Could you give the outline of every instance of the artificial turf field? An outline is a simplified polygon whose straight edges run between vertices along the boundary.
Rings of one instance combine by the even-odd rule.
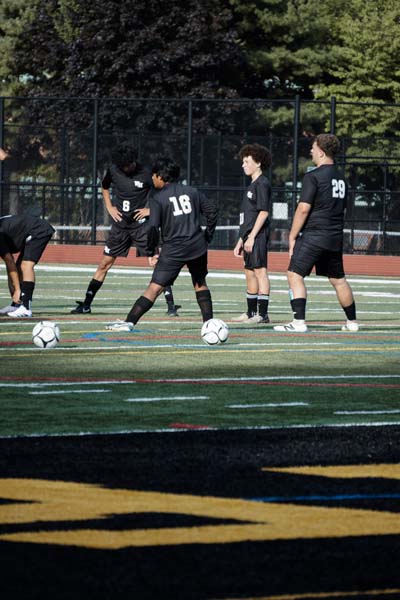
[[[105,322],[124,317],[149,280],[150,270],[118,267],[110,272],[90,315],[69,315],[75,300],[81,299],[94,270],[92,266],[38,265],[33,319],[15,322],[6,317],[0,319],[0,598],[9,598],[146,598],[213,599],[400,598],[400,366],[400,279],[351,276],[361,327],[357,334],[342,333],[343,314],[327,281],[309,277],[308,334],[277,334],[270,325],[235,324],[230,320],[245,309],[245,283],[241,272],[212,272],[207,280],[213,295],[215,315],[230,324],[230,336],[227,344],[210,348],[200,340],[200,316],[188,275],[183,272],[174,286],[175,302],[182,305],[179,318],[168,318],[163,297],[130,334],[105,331]],[[32,346],[30,334],[34,324],[41,319],[53,319],[60,325],[62,338],[57,348],[43,351]],[[284,274],[272,274],[270,316],[273,324],[291,320]],[[5,273],[2,269],[0,302],[7,303]]]

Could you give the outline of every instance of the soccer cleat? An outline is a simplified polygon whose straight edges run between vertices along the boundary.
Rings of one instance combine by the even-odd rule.
[[[262,317],[262,316],[258,314],[249,318],[248,321],[249,323],[264,324],[268,324],[270,321],[268,316]]]
[[[168,306],[167,315],[168,316],[174,317],[178,317],[179,315],[177,311],[181,308],[181,305],[170,305],[172,306]]]
[[[76,301],[77,307],[71,310],[70,313],[73,314],[84,314],[91,313],[91,310],[90,306],[85,306],[84,302],[78,301]]]
[[[32,316],[32,311],[28,309],[23,305],[21,305],[15,310],[11,311],[7,313],[9,317],[16,318],[31,318]]]
[[[307,326],[304,322],[300,322],[300,323],[295,320],[293,320],[293,321],[287,324],[283,325],[274,326],[274,330],[278,332],[304,333],[308,331]]]
[[[0,315],[5,315],[11,312],[13,312],[19,308],[19,305],[14,305],[16,306],[10,305],[9,305],[1,309],[0,310]]]
[[[134,328],[134,324],[130,322],[119,320],[118,321],[107,324],[105,327],[106,330],[117,331],[124,331],[128,332],[133,330]]]
[[[232,318],[232,321],[237,322],[243,322],[241,323],[249,322],[250,320],[250,318],[248,314],[246,313],[242,313],[240,316]]]
[[[347,321],[345,325],[342,326],[342,331],[347,332],[358,332],[359,328],[359,326],[357,322],[355,321]]]

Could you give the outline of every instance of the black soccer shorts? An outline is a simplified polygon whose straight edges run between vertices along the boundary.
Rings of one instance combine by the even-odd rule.
[[[289,263],[288,271],[294,272],[304,277],[308,276],[315,265],[316,275],[323,276],[330,278],[340,279],[345,277],[343,262],[343,256],[342,251],[337,251],[327,250],[317,246],[300,237],[296,241],[293,254]]]
[[[18,257],[17,263],[20,264],[22,260],[27,261],[31,261],[35,263],[38,263],[46,247],[54,233],[55,229],[47,222],[43,221],[38,226],[33,228],[31,234],[26,238],[25,243]]]
[[[251,253],[243,252],[244,264],[244,268],[249,270],[253,270],[259,268],[267,268],[268,262],[267,247],[268,249],[268,235],[267,230],[262,230],[256,237],[254,243],[253,249]]]
[[[103,254],[107,256],[118,257],[127,257],[132,246],[135,246],[140,256],[146,256],[147,236],[147,228],[146,224],[140,225],[134,224],[130,227],[123,228],[118,223],[113,222],[110,233],[103,251]]]
[[[159,259],[154,269],[151,281],[164,287],[172,285],[178,276],[183,267],[186,265],[191,275],[193,285],[204,285],[206,277],[208,273],[208,253],[206,252],[202,255],[196,258],[186,261],[176,259],[168,258],[161,252]]]

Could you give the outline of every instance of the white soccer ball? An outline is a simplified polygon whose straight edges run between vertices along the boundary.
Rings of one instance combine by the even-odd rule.
[[[202,327],[201,331],[201,335],[202,339],[206,344],[210,345],[214,345],[226,342],[229,336],[229,329],[226,323],[219,319],[214,318],[205,322]]]
[[[54,348],[58,343],[60,339],[60,333],[59,326],[55,322],[49,321],[41,321],[35,325],[32,331],[32,340],[34,344],[38,347],[42,349],[47,349]]]

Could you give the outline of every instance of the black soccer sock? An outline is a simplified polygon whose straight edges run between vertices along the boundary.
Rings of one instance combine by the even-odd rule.
[[[167,303],[167,305],[173,307],[174,305],[174,298],[172,288],[171,286],[166,286],[164,292],[165,299]]]
[[[352,321],[356,320],[356,308],[354,300],[353,302],[350,306],[346,307],[343,307],[343,309],[345,313],[348,320]]]
[[[291,301],[291,305],[293,313],[294,319],[301,320],[305,320],[306,304],[306,299],[304,298],[298,298],[296,299],[292,299]]]
[[[213,318],[213,311],[211,294],[209,290],[204,290],[196,292],[196,299],[201,311],[203,322]]]
[[[26,309],[30,310],[31,308],[33,292],[34,291],[35,283],[30,281],[23,281],[21,285],[21,293],[20,298],[21,302]]]
[[[95,279],[92,279],[89,284],[86,293],[84,301],[84,305],[89,308],[95,296],[103,284],[103,282]]]
[[[259,315],[263,318],[265,318],[268,316],[269,296],[270,295],[258,295],[258,311]]]
[[[139,320],[145,313],[151,309],[154,303],[145,297],[141,295],[136,301],[129,313],[126,319],[126,321],[131,323],[136,324]]]
[[[246,300],[247,298],[247,314],[250,318],[251,317],[257,314],[257,312],[258,294],[252,294],[247,291]]]

